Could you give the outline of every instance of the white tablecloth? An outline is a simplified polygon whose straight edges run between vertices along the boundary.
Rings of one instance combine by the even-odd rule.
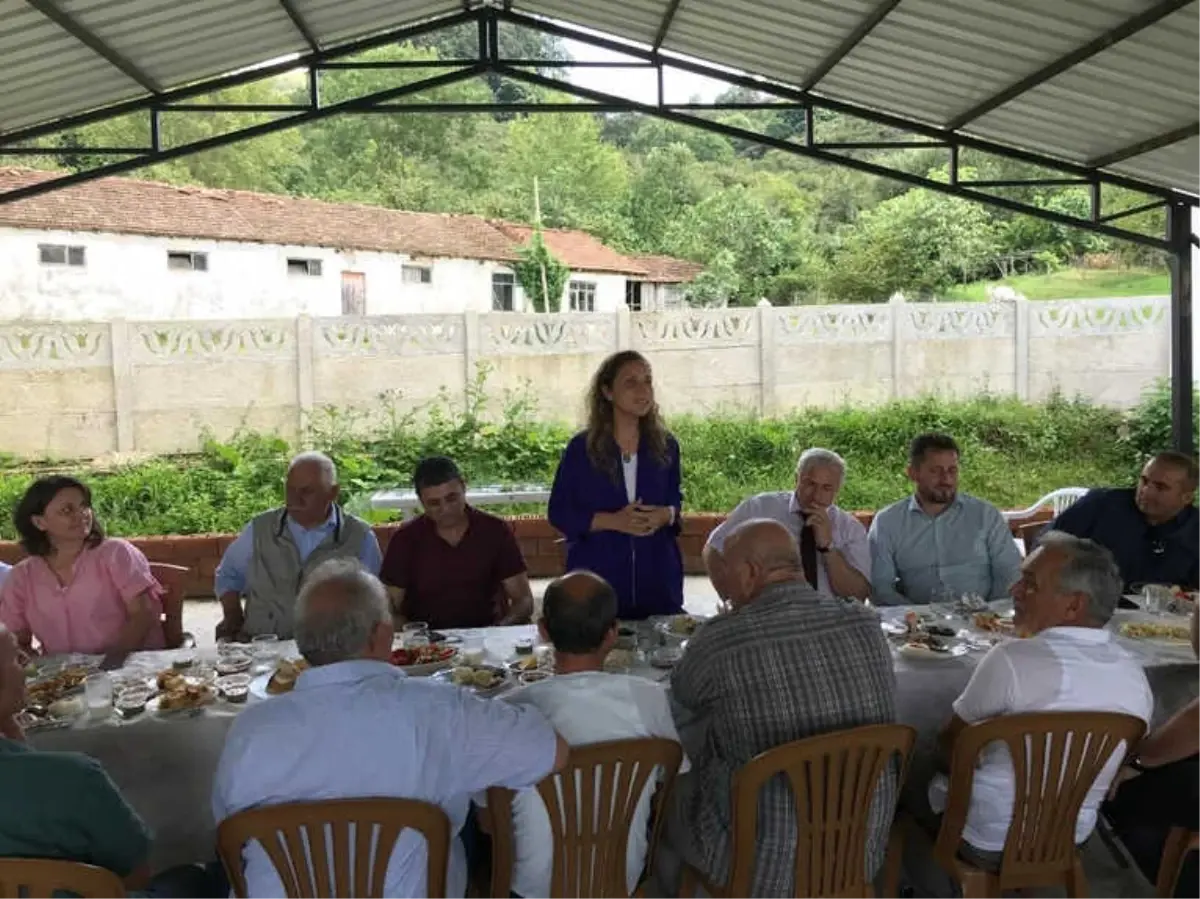
[[[149,714],[127,722],[110,717],[82,721],[73,728],[30,734],[30,742],[39,749],[82,751],[98,759],[135,808],[157,834],[151,863],[157,868],[214,857],[214,829],[210,805],[211,784],[227,730],[240,710],[263,700],[251,696],[245,707],[220,702],[196,716],[161,719]],[[897,720],[917,728],[919,737],[905,796],[923,801],[924,786],[932,772],[932,753],[938,732],[950,714],[951,703],[961,691],[983,652],[974,652],[958,657],[918,661],[894,654],[898,685]],[[1156,724],[1185,703],[1197,693],[1197,667],[1189,652],[1152,650],[1146,644],[1122,639],[1142,660],[1156,696]],[[536,637],[533,625],[448,632],[470,639],[482,637],[489,661],[502,662],[512,657],[514,643],[519,639]],[[183,651],[136,653],[129,664],[149,673],[165,668]],[[902,618],[907,609],[900,607],[881,610],[884,619]],[[642,665],[633,671],[660,680],[664,672]],[[287,658],[297,657],[294,643],[284,643],[281,654]],[[1121,613],[1116,623],[1141,613]],[[215,651],[200,656],[215,659]]]

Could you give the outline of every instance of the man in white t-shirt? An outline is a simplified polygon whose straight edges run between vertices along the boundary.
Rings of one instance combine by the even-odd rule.
[[[710,535],[703,550],[703,558],[709,578],[722,599],[728,599],[724,553],[725,542],[737,527],[751,520],[768,519],[779,522],[792,534],[800,551],[803,573],[811,587],[828,596],[866,599],[870,593],[871,559],[866,528],[855,516],[839,508],[835,502],[846,477],[846,463],[836,452],[820,448],[811,448],[804,451],[798,460],[794,490],[763,493],[744,499]]]
[[[555,580],[546,588],[539,629],[543,638],[555,646],[556,677],[530,685],[508,697],[509,702],[536,706],[571,747],[635,738],[659,737],[679,741],[664,685],[641,677],[604,672],[602,663],[617,641],[617,597],[611,586],[591,572],[576,571]],[[535,788],[517,792],[512,807],[514,839],[513,894],[529,897],[549,895],[553,861],[553,840],[548,814]],[[630,831],[627,855],[627,885],[631,894],[641,878],[647,854],[652,781],[638,805]]]
[[[993,648],[980,662],[963,692],[953,704],[954,715],[941,738],[947,757],[957,735],[966,725],[1006,714],[1057,711],[1123,712],[1149,722],[1154,702],[1146,676],[1139,663],[1117,644],[1106,627],[1122,594],[1122,577],[1110,552],[1098,544],[1057,531],[1043,535],[1038,548],[1023,561],[1020,580],[1013,586],[1015,625],[1019,633],[1033,635],[1026,639],[1012,639]],[[984,749],[975,773],[963,838],[970,860],[992,868],[999,864],[1012,815],[1014,776],[1008,749],[996,744]],[[1086,840],[1094,828],[1099,807],[1128,747],[1119,746],[1085,797],[1076,825],[1076,843]],[[936,813],[945,809],[947,781],[941,774],[929,786],[930,805]]]

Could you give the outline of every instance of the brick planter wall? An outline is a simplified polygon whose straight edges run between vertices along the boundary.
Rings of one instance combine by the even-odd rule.
[[[185,582],[187,596],[195,598],[211,597],[216,566],[235,535],[190,535],[186,536],[158,536],[129,538],[151,561],[179,565],[190,569]],[[564,572],[565,549],[560,536],[543,516],[520,516],[509,518],[532,578],[554,577]],[[701,552],[709,534],[725,517],[712,514],[684,515],[680,540],[686,574],[704,575]],[[0,541],[0,560],[14,564],[24,553],[17,543]],[[375,532],[383,549],[400,525],[393,523],[375,527]],[[874,512],[856,512],[856,517],[869,527]],[[1030,520],[1044,521],[1049,519],[1049,511],[1045,510]]]

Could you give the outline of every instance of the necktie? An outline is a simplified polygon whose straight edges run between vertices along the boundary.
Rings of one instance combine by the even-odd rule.
[[[800,550],[803,572],[806,578],[814,590],[818,589],[818,555],[814,533],[812,527],[806,524],[801,528],[800,541]]]

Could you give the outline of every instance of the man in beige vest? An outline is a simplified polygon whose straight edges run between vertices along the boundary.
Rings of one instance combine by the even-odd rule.
[[[294,600],[307,574],[323,562],[335,558],[354,558],[376,576],[381,564],[381,551],[374,533],[366,522],[344,512],[337,502],[340,491],[335,463],[323,453],[307,452],[296,456],[289,465],[286,481],[286,506],[264,512],[252,519],[226,551],[216,571],[215,591],[221,602],[223,617],[216,629],[216,639],[274,634],[284,640],[292,637]]]

